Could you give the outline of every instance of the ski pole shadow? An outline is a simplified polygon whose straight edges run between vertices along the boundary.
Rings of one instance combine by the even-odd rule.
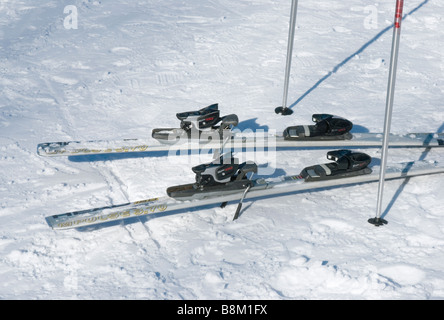
[[[382,214],[381,213],[381,218],[385,218],[396,202],[399,197],[402,193],[407,185],[410,181],[411,177],[407,177],[398,188],[397,190],[388,204],[386,208]],[[432,148],[428,147],[422,153],[418,160],[420,161],[425,159]],[[413,164],[408,164],[404,170],[406,172],[408,172]]]
[[[406,186],[409,182],[411,178],[412,177],[407,177],[403,182],[398,188],[394,195],[388,204],[386,208],[382,214],[381,213],[381,218],[384,218],[389,212],[399,197],[402,193]],[[417,161],[421,161],[426,159],[431,150],[431,147],[426,147],[422,153],[421,154]],[[438,128],[437,133],[441,133],[444,129],[444,123]],[[409,170],[411,166],[407,166],[404,170],[407,171]]]
[[[390,30],[393,29],[394,24],[391,24],[382,30],[378,33],[371,39],[363,45],[356,51],[347,57],[337,65],[323,77],[316,82],[315,84],[299,97],[296,101],[291,104],[288,108],[292,109],[298,104],[307,96],[316,89],[324,82],[328,79],[334,74],[337,73],[339,69],[348,63],[355,56],[360,54],[367,49],[370,45],[374,43],[382,36]],[[409,16],[413,14],[422,7],[430,1],[428,0],[423,1],[423,2],[406,14],[404,16],[402,20]]]

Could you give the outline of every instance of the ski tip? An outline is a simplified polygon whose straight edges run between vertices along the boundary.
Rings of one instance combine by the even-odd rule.
[[[37,154],[40,156],[46,156],[47,154],[45,147],[47,148],[48,145],[44,143],[41,143],[37,145]]]
[[[275,113],[278,114],[287,115],[291,115],[293,112],[294,111],[287,107],[283,107],[282,106],[275,108]]]
[[[47,216],[49,217],[45,217],[46,222],[50,228],[51,227],[53,230],[58,229],[54,226],[56,225],[54,221],[55,221],[54,216]]]

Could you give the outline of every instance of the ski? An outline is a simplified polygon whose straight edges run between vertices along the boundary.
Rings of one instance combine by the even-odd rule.
[[[163,144],[147,139],[102,140],[42,143],[38,145],[37,150],[38,155],[47,157],[64,156],[72,156],[106,154],[133,153],[162,151],[181,152],[189,150],[190,151],[219,150],[222,146],[226,149],[239,150],[255,148],[347,148],[355,147],[369,148],[382,146],[383,135],[380,133],[352,133],[350,139],[338,140],[288,140],[279,135],[253,136],[233,136],[224,146],[224,140],[216,140],[218,139],[180,142],[171,145]],[[389,141],[389,146],[393,148],[400,147],[408,148],[411,147],[444,147],[444,133],[410,133],[401,135],[395,134],[390,134]]]
[[[328,152],[327,157],[335,162],[312,166],[303,169],[300,174],[278,178],[267,179],[261,178],[249,180],[242,172],[242,168],[246,168],[246,172],[254,172],[254,166],[244,166],[240,165],[235,170],[229,169],[232,178],[229,183],[236,182],[232,187],[223,188],[224,181],[220,180],[220,185],[214,182],[209,183],[209,193],[201,193],[194,197],[189,194],[172,194],[182,188],[186,189],[195,184],[185,185],[168,188],[168,193],[174,197],[167,196],[129,203],[60,214],[46,217],[48,225],[55,230],[59,230],[84,227],[115,221],[150,215],[164,215],[179,210],[187,209],[192,210],[207,205],[224,204],[230,201],[240,201],[238,209],[243,200],[267,196],[278,196],[293,193],[321,190],[325,188],[330,188],[356,184],[375,182],[379,180],[379,167],[365,154],[343,150]],[[444,167],[435,162],[421,161],[415,161],[388,166],[386,170],[386,180],[398,179],[416,176],[444,173]],[[204,181],[212,178],[202,176],[206,174],[221,178],[221,172],[230,167],[221,167],[225,164],[218,165],[211,163],[195,170]],[[213,186],[220,187],[217,193],[210,192]],[[243,186],[238,185],[238,181],[244,181]]]
[[[350,133],[353,125],[349,120],[329,114],[314,114],[312,117],[314,124],[287,127],[281,135],[268,132],[237,132],[233,129],[238,123],[238,118],[233,114],[221,117],[218,108],[218,104],[214,104],[200,110],[181,113],[176,115],[181,122],[180,128],[163,128],[152,129],[152,139],[97,140],[83,141],[52,142],[38,144],[37,153],[41,156],[70,156],[121,153],[167,151],[175,153],[189,151],[195,151],[228,149],[239,151],[244,149],[261,148],[301,148],[322,147],[327,148],[336,147],[340,148],[359,147],[382,147],[383,134],[377,133]],[[389,138],[390,147],[439,147],[444,146],[444,133],[411,133],[402,135],[391,134]]]
[[[37,145],[37,151],[38,155],[47,157],[60,156],[74,156],[81,155],[102,154],[121,153],[155,151],[161,151],[165,150],[165,145],[159,145],[157,149],[156,146],[151,146],[151,141],[142,139],[124,139],[122,140],[100,140],[78,141],[55,142],[41,143]]]

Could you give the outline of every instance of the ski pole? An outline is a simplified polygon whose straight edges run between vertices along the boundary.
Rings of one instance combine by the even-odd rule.
[[[243,201],[246,195],[250,189],[252,185],[250,184],[246,189],[243,194],[241,198],[237,208],[234,216],[233,221],[238,219],[240,215],[240,213],[242,206]]]
[[[283,115],[289,115],[293,113],[291,109],[287,107],[288,91],[289,85],[289,81],[292,57],[296,20],[298,0],[292,0],[290,21],[289,30],[287,50],[287,54],[285,76],[284,89],[282,106],[276,108],[275,111],[277,114],[280,113]]]
[[[381,159],[381,165],[379,181],[376,217],[368,220],[368,222],[377,226],[382,226],[383,224],[387,224],[387,221],[381,218],[382,202],[386,168],[389,136],[394,98],[396,76],[398,56],[401,27],[404,0],[396,0],[396,6],[394,22],[394,28],[391,53],[390,68],[387,91],[386,106],[386,112],[385,116],[383,140]]]

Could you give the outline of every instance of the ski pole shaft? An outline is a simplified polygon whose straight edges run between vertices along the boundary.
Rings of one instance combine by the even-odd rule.
[[[380,174],[379,181],[378,194],[376,218],[377,222],[380,222],[380,220],[382,209],[382,204],[385,176],[389,138],[393,106],[395,87],[397,66],[400,36],[404,0],[396,0],[396,7],[392,45],[391,53],[390,68],[387,91],[385,120],[384,125],[384,135],[382,149]]]
[[[289,84],[289,80],[291,68],[292,56],[294,40],[296,20],[298,0],[292,0],[290,22],[288,39],[287,54],[286,64],[285,77],[284,87],[283,100],[282,106],[285,110],[287,108],[287,104]]]
[[[289,86],[289,82],[291,67],[292,56],[295,30],[296,20],[298,1],[296,0],[292,0],[290,19],[290,24],[289,29],[287,51],[286,68],[285,73],[284,86],[283,99],[282,106],[275,108],[275,113],[285,115],[289,115],[293,113],[291,109],[287,107],[288,92]]]

